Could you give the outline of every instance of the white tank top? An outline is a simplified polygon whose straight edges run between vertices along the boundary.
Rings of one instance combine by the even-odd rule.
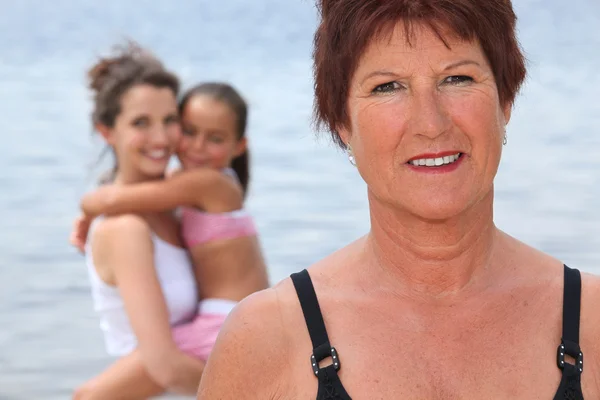
[[[161,239],[153,232],[152,239],[154,246],[154,261],[159,283],[163,292],[169,315],[170,324],[174,325],[191,319],[197,310],[198,298],[197,291],[191,263],[188,252]],[[117,287],[109,285],[102,280],[95,269],[90,243],[95,224],[101,218],[97,218],[90,229],[86,246],[86,261],[91,287],[94,308],[100,317],[100,327],[104,335],[106,349],[109,354],[115,356],[123,356],[134,350],[137,346],[137,340],[130,323]]]

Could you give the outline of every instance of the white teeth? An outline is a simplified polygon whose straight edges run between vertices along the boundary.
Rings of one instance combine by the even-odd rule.
[[[456,161],[460,157],[461,153],[458,153],[453,155],[435,158],[430,158],[410,160],[410,164],[417,166],[427,166],[429,167],[434,166],[438,166],[450,164]]]
[[[163,150],[154,150],[156,151],[151,151],[147,153],[151,158],[159,159],[164,158],[167,154],[167,152]]]

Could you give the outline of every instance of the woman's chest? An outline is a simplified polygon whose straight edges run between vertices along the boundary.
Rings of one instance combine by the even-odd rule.
[[[399,337],[390,332],[386,337],[374,335],[365,340],[339,340],[334,344],[341,367],[338,372],[341,383],[353,399],[456,399],[552,399],[559,385],[561,373],[556,364],[556,347],[548,341],[539,338],[523,339],[528,345],[510,347],[512,343],[500,340],[495,346],[481,346],[476,341],[450,345],[437,345],[413,338]],[[318,380],[312,371],[309,357],[303,357],[295,362],[292,390],[294,399],[316,399]],[[326,360],[325,366],[332,361]]]
[[[331,343],[336,349],[341,368],[339,374],[342,383],[353,399],[472,399],[476,398],[505,399],[553,399],[559,384],[561,373],[556,364],[556,352],[561,336],[561,311],[542,307],[533,311],[521,310],[521,315],[509,312],[502,316],[479,317],[477,313],[469,317],[460,311],[455,315],[440,315],[437,322],[432,318],[420,319],[407,310],[379,311],[364,313],[359,308],[353,314],[342,311],[325,317]],[[311,345],[308,341],[308,347],[294,355],[293,370],[296,375],[290,382],[295,382],[289,389],[297,399],[316,399],[318,382],[309,362]]]

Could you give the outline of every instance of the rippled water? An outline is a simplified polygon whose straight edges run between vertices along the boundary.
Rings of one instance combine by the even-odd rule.
[[[72,218],[76,215],[78,198],[93,181],[91,168],[99,149],[99,141],[91,139],[88,119],[90,107],[84,84],[84,71],[95,56],[126,35],[151,48],[181,75],[186,86],[205,79],[229,80],[244,93],[251,103],[250,133],[254,175],[249,207],[257,218],[273,283],[310,264],[369,230],[365,186],[347,160],[325,138],[317,140],[310,128],[312,89],[310,52],[315,19],[313,3],[307,0],[233,0],[226,2],[181,0],[176,2],[64,0],[21,0],[4,3],[0,15],[0,118],[3,128],[0,158],[0,399],[66,399],[72,388],[108,364],[92,309],[83,259],[66,243]],[[497,180],[496,222],[506,231],[582,270],[600,272],[600,246],[598,197],[600,193],[600,111],[599,92],[600,4],[595,0],[517,0],[521,39],[530,60],[530,76],[509,126],[509,141]]]

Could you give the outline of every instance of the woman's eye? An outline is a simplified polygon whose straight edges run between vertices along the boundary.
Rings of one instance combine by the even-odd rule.
[[[141,117],[134,120],[133,119],[132,125],[139,128],[145,128],[149,126],[149,119],[145,117]]]
[[[453,85],[462,85],[468,83],[470,83],[474,81],[471,77],[467,76],[463,76],[459,75],[460,76],[451,76],[445,79],[444,82]]]
[[[373,89],[373,93],[388,93],[392,92],[401,88],[400,84],[396,82],[389,82],[377,86]]]

